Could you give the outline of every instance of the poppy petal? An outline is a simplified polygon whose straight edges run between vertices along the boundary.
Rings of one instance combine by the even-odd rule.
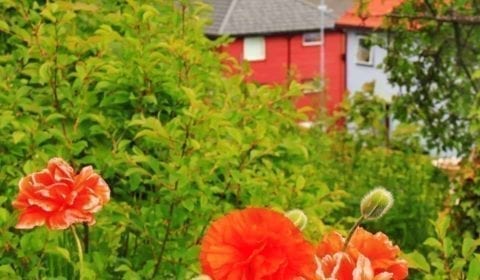
[[[52,158],[48,163],[48,165],[47,169],[49,170],[53,177],[55,181],[60,182],[69,182],[73,181],[74,171],[72,167],[66,162],[63,159],[59,158]]]
[[[33,186],[39,187],[43,186],[47,186],[53,183],[54,183],[54,181],[48,169],[41,170],[43,171],[33,173],[30,178],[31,178],[31,182]]]
[[[54,200],[48,199],[43,199],[31,198],[27,200],[30,206],[37,206],[46,212],[50,212],[54,211],[60,207],[62,205],[60,205],[56,202]]]
[[[18,222],[15,227],[15,228],[20,229],[30,229],[37,226],[41,226],[45,224],[47,213],[38,207],[33,206],[27,209],[19,215]]]
[[[94,213],[99,211],[102,207],[102,206],[101,202],[99,198],[93,194],[84,193],[77,196],[72,206],[73,208]]]
[[[270,279],[289,280],[298,277],[303,277],[307,279],[314,279],[316,267],[314,257],[314,248],[304,240],[301,233],[290,220],[280,213],[268,209],[258,208],[246,208],[248,209],[233,212],[213,222],[202,240],[200,259],[204,273],[216,280]]]
[[[353,280],[373,280],[374,276],[374,274],[373,270],[371,266],[371,263],[369,259],[362,255],[359,255],[356,265],[355,269],[354,269],[352,274],[353,276]]]

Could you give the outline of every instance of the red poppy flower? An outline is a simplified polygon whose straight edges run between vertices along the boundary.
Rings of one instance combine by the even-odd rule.
[[[45,225],[51,229],[67,229],[72,223],[86,222],[91,225],[95,223],[93,214],[99,211],[105,203],[109,202],[110,196],[110,189],[104,180],[97,174],[93,170],[91,166],[84,167],[79,174],[76,174],[71,166],[62,159],[58,158],[53,158],[48,163],[47,169],[28,175],[20,180],[19,185],[19,194],[15,201],[12,202],[13,206],[21,211],[16,228],[23,229],[28,229],[38,226]]]
[[[375,275],[385,272],[393,273],[393,279],[405,279],[408,275],[408,266],[406,260],[398,260],[397,257],[400,252],[399,246],[394,246],[387,236],[380,232],[373,234],[360,227],[357,229],[352,237],[351,242],[350,254],[357,258],[360,254],[366,257],[370,262]]]
[[[282,214],[268,209],[256,208],[250,208],[243,210],[235,211],[213,222],[202,240],[200,259],[202,266],[203,272],[214,280],[251,280],[272,280],[315,279],[315,272],[314,249],[303,237],[300,230],[296,228],[292,222]]]
[[[351,256],[346,253],[342,252],[344,242],[343,237],[339,233],[333,232],[326,235],[318,246],[317,249],[317,256],[320,257],[318,274],[319,273],[321,279],[351,279],[353,270],[355,269],[355,260]]]
[[[328,279],[332,277],[341,280],[359,279],[363,280],[382,279],[388,279],[401,280],[407,278],[408,274],[408,267],[406,261],[397,258],[400,251],[397,245],[395,247],[385,234],[380,233],[373,234],[359,227],[354,233],[345,253],[343,253],[344,239],[340,234],[333,232],[324,236],[317,248],[317,255],[320,259],[319,268],[320,279]]]

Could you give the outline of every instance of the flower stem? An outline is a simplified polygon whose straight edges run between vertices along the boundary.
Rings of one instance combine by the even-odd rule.
[[[342,252],[345,252],[352,237],[356,229],[364,220],[364,216],[362,215],[356,222],[350,230],[349,232],[346,240],[343,247]]]
[[[74,225],[71,226],[71,227],[76,243],[78,251],[79,261],[79,280],[83,280],[83,252],[81,242],[79,238]]]

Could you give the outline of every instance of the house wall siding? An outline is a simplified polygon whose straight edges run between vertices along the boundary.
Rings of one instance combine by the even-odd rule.
[[[297,34],[295,35],[274,35],[265,37],[266,51],[266,59],[262,61],[250,61],[250,66],[252,71],[251,80],[264,84],[283,84],[287,81],[288,65],[290,60],[290,67],[293,72],[296,80],[301,82],[310,80],[319,76],[320,70],[320,46],[303,46],[303,34]],[[345,76],[345,37],[343,32],[337,31],[333,31],[325,33],[325,76],[327,88],[326,89],[327,97],[319,97],[320,93],[316,94],[309,94],[296,104],[300,107],[309,105],[315,107],[319,107],[312,100],[322,100],[327,103],[327,106],[330,112],[342,101],[346,87]],[[238,38],[223,49],[238,60],[239,62],[243,62],[243,38]],[[290,59],[288,55],[289,49],[289,40],[290,42]]]
[[[379,67],[387,54],[386,50],[378,46],[373,46],[373,66],[361,65],[356,62],[356,56],[358,40],[358,36],[368,36],[369,33],[362,32],[355,30],[347,30],[347,88],[349,92],[354,93],[362,90],[363,84],[375,81],[375,86],[374,93],[379,96],[389,101],[393,96],[399,92],[399,90],[388,83],[388,79],[386,73]]]

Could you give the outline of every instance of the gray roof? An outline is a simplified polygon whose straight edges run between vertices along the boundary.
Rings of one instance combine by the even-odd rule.
[[[330,14],[337,20],[344,15],[346,11],[353,7],[353,5],[359,0],[323,0],[328,9],[329,9]],[[311,3],[316,6],[320,5],[322,1],[322,0],[306,0],[306,1]]]
[[[213,22],[206,30],[206,34],[211,35],[231,35],[235,36],[261,34],[284,33],[299,32],[313,30],[319,30],[321,13],[317,6],[305,0],[203,0],[208,4],[213,6],[212,18]],[[328,13],[325,17],[325,28],[334,28],[336,17]]]

